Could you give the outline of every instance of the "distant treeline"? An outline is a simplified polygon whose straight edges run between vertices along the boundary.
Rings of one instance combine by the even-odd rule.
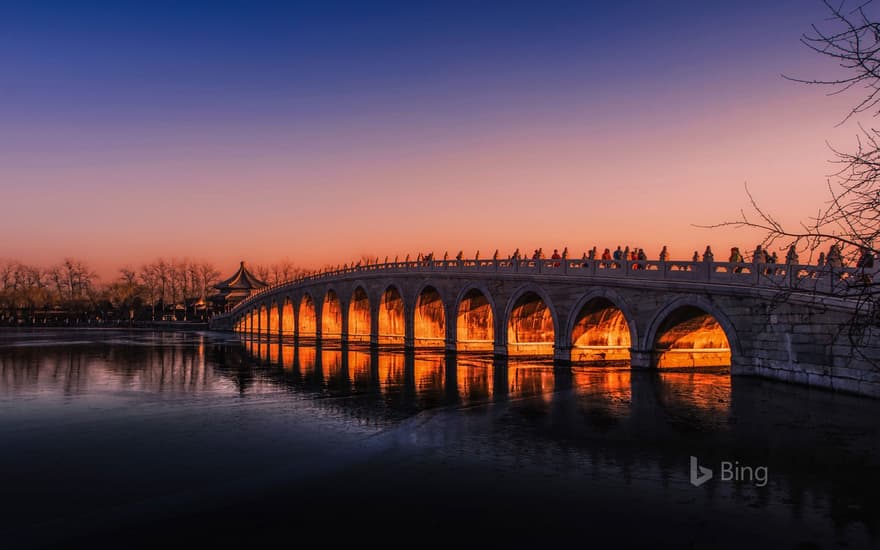
[[[214,286],[221,279],[221,273],[209,262],[160,258],[139,268],[124,267],[118,270],[119,276],[110,282],[101,282],[94,271],[82,260],[67,258],[56,265],[45,267],[30,265],[14,260],[0,261],[0,326],[62,326],[107,324],[116,325],[160,321],[206,321],[217,306],[213,299],[217,292]],[[253,270],[258,277],[271,283],[288,280],[302,271],[286,261],[269,266],[256,266]]]

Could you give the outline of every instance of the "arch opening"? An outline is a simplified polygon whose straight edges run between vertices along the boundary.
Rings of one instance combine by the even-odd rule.
[[[359,286],[352,295],[349,306],[348,325],[348,337],[350,341],[362,342],[366,342],[370,341],[371,321],[370,306],[369,299],[365,291]]]
[[[653,346],[653,365],[660,368],[677,367],[702,367],[731,366],[731,350],[728,338],[722,326],[713,316],[702,309],[694,306],[683,306],[671,312],[658,328]]]
[[[518,299],[511,311],[508,323],[508,354],[523,356],[552,356],[554,343],[555,329],[552,313],[550,309],[540,296],[533,292],[527,292]]]
[[[609,300],[605,298],[596,298],[587,302],[578,312],[571,336],[572,348],[571,357],[574,362],[607,362],[628,361],[630,357],[630,349],[632,345],[630,328],[622,311]]]
[[[288,297],[284,302],[281,316],[282,322],[282,328],[281,326],[282,335],[286,336],[290,336],[294,335],[294,314],[293,305],[290,299]]]
[[[466,293],[459,304],[456,322],[456,346],[459,351],[492,351],[494,346],[494,314],[489,300],[480,290],[472,289]]]
[[[402,343],[405,336],[405,328],[404,305],[402,297],[399,291],[394,287],[390,287],[383,293],[378,310],[379,332],[378,337],[380,343]]]
[[[414,323],[414,331],[415,345],[423,347],[441,347],[445,345],[446,323],[444,305],[439,293],[434,287],[426,287],[419,295],[416,303]]]
[[[322,339],[337,339],[341,338],[342,326],[342,316],[340,302],[336,293],[332,290],[328,290],[323,301],[322,308],[321,333]]]
[[[298,334],[300,337],[311,338],[316,338],[317,322],[315,305],[311,295],[305,294],[300,301],[299,312]]]
[[[268,310],[265,304],[260,306],[259,313],[259,334],[264,335],[268,334]]]
[[[278,336],[280,329],[280,312],[279,305],[273,302],[269,309],[269,316],[268,331],[269,335],[274,336]]]

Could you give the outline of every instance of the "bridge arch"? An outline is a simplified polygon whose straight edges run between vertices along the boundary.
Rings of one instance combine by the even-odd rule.
[[[483,283],[472,283],[462,288],[455,300],[455,338],[456,348],[460,351],[493,351],[496,339],[496,333],[504,332],[496,330],[497,318],[497,306],[491,293]]]
[[[340,299],[335,289],[331,287],[327,289],[322,300],[321,327],[321,337],[324,339],[337,339],[341,338],[342,332],[342,309]]]
[[[379,343],[403,343],[406,336],[406,306],[403,291],[395,284],[389,284],[382,292],[377,302],[378,336]]]
[[[280,309],[282,305],[274,299],[270,302],[269,311],[268,334],[272,336],[277,336],[280,332],[281,319],[280,318],[281,313]]]
[[[539,285],[527,284],[520,287],[511,295],[505,310],[503,330],[495,339],[505,338],[502,344],[507,347],[508,355],[548,355],[552,356],[557,345],[557,329],[560,325],[556,311],[548,295]]]
[[[559,339],[565,347],[571,347],[571,361],[624,361],[630,359],[630,349],[639,343],[635,318],[629,305],[619,294],[610,289],[603,289],[590,290],[580,297],[571,311],[564,332]]]
[[[281,317],[281,332],[282,336],[293,336],[295,332],[296,321],[294,311],[293,299],[289,295],[285,295],[281,303],[282,310]]]
[[[362,283],[356,283],[348,302],[347,332],[349,341],[362,342],[369,342],[371,334],[371,316],[372,314],[370,297]]]
[[[423,347],[444,347],[446,338],[446,305],[438,289],[433,285],[427,283],[422,285],[416,294],[412,309],[413,317],[413,330],[414,344]]]
[[[259,312],[259,332],[260,336],[268,334],[268,310],[267,305],[264,303],[260,305]]]
[[[651,351],[651,367],[674,367],[731,365],[733,357],[742,354],[735,327],[725,313],[713,302],[698,296],[684,296],[672,300],[657,312],[648,327],[642,345],[642,349]]]
[[[317,320],[316,301],[310,291],[304,291],[299,300],[297,335],[302,338],[317,338]]]

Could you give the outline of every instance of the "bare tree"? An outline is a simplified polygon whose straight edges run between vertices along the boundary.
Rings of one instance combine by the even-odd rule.
[[[880,325],[880,284],[874,282],[874,267],[880,230],[880,130],[868,126],[862,121],[857,121],[857,141],[855,149],[847,152],[829,145],[835,170],[826,182],[829,198],[816,214],[792,227],[782,223],[774,214],[760,205],[746,186],[750,207],[740,212],[739,218],[708,227],[731,226],[762,230],[764,234],[762,245],[780,244],[809,252],[812,259],[819,250],[839,251],[844,263],[854,264],[863,269],[861,276],[849,278],[844,285],[834,285],[834,293],[844,292],[856,304],[851,323],[840,330],[847,332],[851,343],[858,354],[862,345]],[[811,31],[803,35],[801,42],[808,48],[835,63],[840,71],[836,77],[822,79],[809,79],[784,76],[795,82],[828,87],[831,95],[851,92],[860,94],[852,108],[843,117],[841,125],[861,116],[873,121],[880,113],[880,15],[871,1],[848,7],[823,0],[830,15],[822,25],[813,25]]]
[[[156,305],[161,296],[160,287],[160,281],[152,264],[148,264],[141,267],[138,278],[142,285],[145,296],[151,308],[151,320],[155,321],[156,311]]]
[[[204,261],[195,265],[198,287],[200,290],[200,299],[204,301],[205,307],[207,312],[208,303],[211,297],[215,292],[214,286],[219,280],[221,274],[211,263]]]
[[[764,231],[764,245],[780,244],[793,245],[812,254],[835,243],[852,264],[866,252],[877,256],[877,237],[880,232],[880,130],[859,124],[855,151],[846,151],[830,146],[836,170],[826,182],[829,194],[828,202],[815,214],[794,227],[786,226],[771,212],[761,207],[746,187],[746,192],[750,202],[750,209],[741,211],[739,219],[714,225],[746,227]],[[876,117],[880,112],[880,18],[869,13],[870,2],[846,11],[843,6],[835,6],[824,0],[830,15],[824,27],[813,25],[811,32],[804,35],[801,40],[807,47],[837,63],[842,72],[838,77],[827,79],[786,78],[796,82],[830,87],[832,95],[857,89],[863,91],[856,104],[845,116],[841,124],[863,113]]]
[[[62,304],[68,310],[68,320],[78,321],[88,308],[88,304],[93,299],[94,284],[98,277],[84,262],[71,258],[65,258],[61,263],[48,269],[48,277]]]
[[[271,281],[272,268],[264,264],[260,264],[255,266],[253,271],[255,276],[262,281],[267,282]]]

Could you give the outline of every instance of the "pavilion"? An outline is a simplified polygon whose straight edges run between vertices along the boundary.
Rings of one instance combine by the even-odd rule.
[[[213,298],[215,305],[215,311],[229,311],[242,301],[254,293],[268,286],[266,282],[260,280],[247,269],[244,261],[241,261],[239,269],[233,276],[214,285],[218,292]]]

